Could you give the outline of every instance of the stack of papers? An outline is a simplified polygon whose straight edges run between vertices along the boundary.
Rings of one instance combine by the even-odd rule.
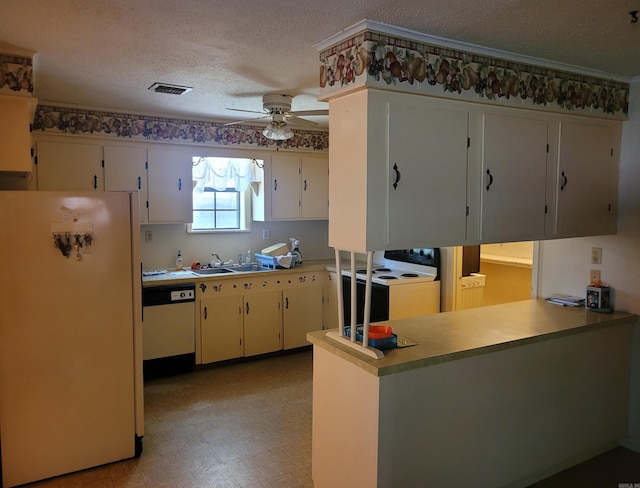
[[[576,307],[580,306],[584,306],[585,299],[581,297],[573,296],[562,294],[555,294],[545,300],[549,303],[566,306],[572,306]]]

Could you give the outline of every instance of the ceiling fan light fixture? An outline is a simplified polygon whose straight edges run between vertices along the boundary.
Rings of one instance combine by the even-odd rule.
[[[289,139],[293,137],[293,133],[286,124],[279,123],[275,122],[270,122],[262,132],[265,137],[272,140],[285,140]]]

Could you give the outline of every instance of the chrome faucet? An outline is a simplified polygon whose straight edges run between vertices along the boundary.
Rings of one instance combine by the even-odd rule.
[[[238,261],[239,265],[242,265],[244,261],[243,260],[244,254],[242,253],[241,252],[238,256]]]
[[[212,253],[212,256],[216,259],[219,264],[224,264],[224,262],[216,252]]]

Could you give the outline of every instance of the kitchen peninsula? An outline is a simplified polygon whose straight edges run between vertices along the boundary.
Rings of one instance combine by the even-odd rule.
[[[398,335],[418,341],[418,345],[388,351],[381,360],[371,359],[326,337],[326,330],[307,335],[314,346],[313,412],[313,478],[316,487],[354,486],[365,487],[433,486],[525,486],[579,462],[619,445],[627,426],[632,327],[638,317],[627,313],[599,314],[580,308],[554,306],[538,299],[388,322]]]

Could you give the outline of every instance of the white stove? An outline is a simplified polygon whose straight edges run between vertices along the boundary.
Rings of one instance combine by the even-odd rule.
[[[372,283],[387,286],[433,281],[438,279],[439,256],[434,255],[437,251],[430,249],[411,249],[413,250],[393,251],[388,251],[384,253],[384,258],[379,260],[378,264],[374,263],[372,267]],[[361,280],[366,280],[366,267],[358,267],[356,270],[356,277]],[[344,276],[351,277],[351,269],[343,269],[342,274]]]
[[[430,281],[434,281],[436,277],[436,272],[418,271],[411,269],[404,269],[396,267],[391,268],[387,266],[380,266],[374,265],[372,269],[372,282],[382,285],[389,286],[404,284]],[[366,268],[358,268],[356,271],[356,278],[366,280]],[[344,276],[351,277],[351,270],[341,272]]]
[[[440,252],[438,248],[419,248],[375,253],[372,257],[372,273],[369,322],[381,322],[440,312],[440,284],[439,280]],[[356,280],[353,281],[351,268],[342,268],[342,299],[345,325],[349,325],[354,319],[353,315],[355,309],[355,323],[364,324],[364,304],[366,300],[366,267],[361,264],[355,268]],[[355,281],[355,297],[352,297],[354,281]]]

